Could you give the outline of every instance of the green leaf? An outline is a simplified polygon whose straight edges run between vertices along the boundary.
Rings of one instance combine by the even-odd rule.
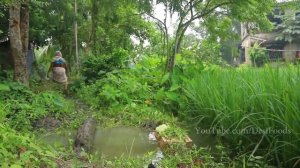
[[[9,86],[4,84],[0,84],[0,91],[10,91],[10,90]]]
[[[170,73],[166,73],[163,77],[160,84],[162,85],[163,84],[169,79],[170,75]]]
[[[167,98],[168,98],[173,101],[177,101],[179,96],[177,96],[179,95],[173,92],[166,92],[166,94]]]
[[[15,164],[13,165],[11,165],[10,168],[22,168],[22,166]]]
[[[176,90],[180,88],[180,85],[176,84],[173,84],[169,90],[170,92],[171,90],[171,92]]]
[[[64,107],[64,105],[62,101],[58,99],[54,99],[53,102],[56,106],[63,107]]]

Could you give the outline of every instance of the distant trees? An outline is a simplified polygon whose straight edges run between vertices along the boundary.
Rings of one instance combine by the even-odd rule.
[[[275,15],[275,18],[280,20],[280,22],[275,25],[275,31],[278,32],[278,36],[275,38],[278,40],[286,41],[287,42],[291,42],[295,40],[295,39],[299,39],[300,35],[300,6],[299,2],[289,2],[284,6],[282,7],[284,12],[279,13],[279,15]]]
[[[63,53],[69,62],[75,60],[75,54],[74,31],[73,27],[76,19],[78,27],[78,37],[79,51],[83,51],[86,55],[91,54],[95,55],[110,54],[119,48],[121,48],[129,51],[133,49],[132,42],[129,36],[136,36],[137,38],[144,39],[149,37],[148,30],[151,25],[139,15],[135,1],[122,1],[100,0],[77,0],[77,14],[75,18],[74,9],[74,0],[55,1],[41,0],[37,0],[38,3],[32,3],[31,10],[32,10],[30,35],[32,39],[41,44],[45,43],[44,40],[49,37],[52,37],[53,43],[55,45],[63,51]]]
[[[99,56],[105,54],[109,55],[120,50],[126,50],[130,53],[133,49],[133,45],[131,40],[131,36],[144,40],[150,36],[148,31],[153,26],[141,17],[138,12],[138,7],[134,1],[121,1],[99,0],[77,0],[77,15],[75,16],[75,0],[56,1],[40,0],[21,0],[2,0],[0,6],[9,11],[9,18],[1,19],[0,23],[4,23],[5,26],[0,25],[0,32],[9,33],[12,55],[15,61],[15,79],[25,84],[28,84],[28,76],[26,66],[26,56],[28,43],[29,39],[39,46],[48,45],[46,39],[51,38],[56,48],[61,50],[70,64],[75,63],[75,52],[74,23],[77,22],[78,28],[78,37],[79,49],[86,54],[92,53]],[[7,12],[1,9],[0,16]],[[29,12],[30,14],[30,28],[29,25]],[[4,22],[8,20],[11,22]]]
[[[162,0],[150,1],[140,0],[140,3],[144,4],[144,6],[149,6],[152,8],[158,4],[162,4],[165,8],[165,12],[169,12],[171,14],[177,14],[179,18],[178,19],[178,23],[175,31],[174,40],[171,41],[169,37],[171,35],[167,32],[165,19],[163,20],[155,19],[160,26],[164,36],[165,36],[164,41],[167,47],[166,56],[167,56],[166,67],[166,71],[172,72],[175,64],[175,58],[176,54],[180,52],[180,49],[183,38],[186,31],[195,20],[201,23],[205,23],[208,27],[213,25],[210,23],[215,23],[215,21],[222,18],[221,16],[228,16],[228,18],[235,18],[240,21],[252,21],[258,23],[258,25],[262,27],[266,26],[269,22],[267,18],[267,14],[271,11],[275,0],[267,0],[263,1],[257,0],[194,0]],[[145,11],[151,16],[153,17],[152,10],[146,7],[145,7]],[[212,27],[210,28],[218,29],[218,27]]]

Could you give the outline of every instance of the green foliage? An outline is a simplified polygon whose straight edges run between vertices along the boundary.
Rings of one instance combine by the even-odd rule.
[[[277,9],[278,11],[279,9],[279,13],[274,14],[273,18],[275,22],[274,25],[274,30],[277,34],[276,35],[276,40],[292,43],[291,42],[298,39],[297,38],[300,33],[300,20],[299,15],[300,7],[299,3],[296,2],[298,1],[290,1],[288,2],[278,4]]]
[[[65,1],[55,1],[39,0],[37,1],[30,1],[30,40],[35,42],[40,46],[49,44],[49,42],[45,40],[52,36],[50,43],[57,45],[71,66],[75,63],[74,58],[75,54],[74,43],[74,31],[73,27],[75,20],[79,26],[78,27],[78,40],[79,54],[83,60],[85,60],[85,56],[91,53],[95,55],[105,55],[105,57],[109,57],[109,55],[114,55],[122,49],[128,51],[134,50],[130,36],[133,35],[139,39],[144,40],[149,37],[148,29],[151,27],[151,24],[146,22],[141,16],[137,14],[137,7],[133,1],[113,1],[103,0],[77,1],[77,14],[75,18],[74,9],[74,1],[67,0]]]
[[[252,48],[251,48],[249,52],[251,61],[254,66],[260,67],[265,64],[268,60],[268,56],[265,49],[266,48],[260,47],[256,42]]]
[[[0,99],[4,108],[0,116],[0,121],[5,121],[14,129],[26,131],[32,128],[33,122],[40,118],[48,116],[52,116],[58,118],[64,115],[73,110],[74,106],[69,102],[65,101],[65,99],[59,94],[55,92],[47,92],[35,93],[26,87],[17,83],[8,82],[2,85],[4,89],[0,90],[1,95]]]
[[[26,168],[35,167],[53,167],[57,166],[54,159],[55,159],[57,154],[46,147],[42,147],[35,142],[33,138],[27,135],[22,135],[5,125],[1,124],[0,125],[0,162],[2,167],[22,167]]]
[[[294,7],[296,6],[296,9],[293,9],[293,7],[288,10],[290,10],[288,13],[288,11],[283,15],[278,15],[274,17],[283,21],[282,22],[276,25],[275,29],[278,34],[276,38],[276,40],[285,41],[290,43],[299,37],[300,33],[300,15],[295,16],[297,11],[298,12],[300,11],[300,7],[296,5]]]
[[[208,155],[203,156],[204,164],[217,167],[225,167],[229,165],[250,165],[258,167],[268,167],[266,163],[273,156],[275,151],[283,151],[280,159],[296,156],[287,151],[297,152],[297,149],[290,149],[293,145],[297,146],[298,142],[298,136],[296,133],[297,127],[286,123],[291,122],[284,119],[283,115],[286,107],[280,103],[282,99],[274,95],[282,95],[276,90],[287,90],[285,89],[276,89],[281,86],[289,86],[286,84],[281,84],[275,70],[268,69],[261,73],[257,70],[244,70],[225,69],[225,70],[218,66],[203,65],[201,62],[191,63],[182,59],[175,68],[171,79],[169,74],[161,75],[158,67],[154,68],[158,61],[154,58],[145,58],[132,69],[125,69],[111,72],[106,74],[104,78],[98,80],[93,84],[85,87],[79,91],[79,96],[94,108],[105,109],[105,113],[100,113],[96,115],[107,124],[141,125],[145,121],[156,121],[173,124],[177,122],[173,118],[169,118],[165,114],[170,112],[187,121],[203,128],[220,128],[239,129],[241,130],[249,128],[257,129],[272,128],[281,129],[288,128],[294,133],[281,135],[266,134],[262,141],[260,142],[261,135],[250,135],[240,134],[233,136],[230,134],[219,135],[225,139],[226,144],[232,147],[233,153],[238,158],[232,162],[226,154],[222,155],[222,162],[215,159]],[[178,163],[184,162],[192,164],[191,157],[181,148],[173,147],[179,151],[177,155],[168,157],[161,163],[167,167],[174,167]],[[186,133],[177,127],[167,132],[166,136],[176,136],[183,137]],[[286,78],[281,81],[293,81],[294,77],[289,77],[285,75],[279,75]],[[298,105],[291,105],[288,109],[291,109],[294,117],[297,115],[294,108]],[[297,100],[296,93],[285,97]],[[259,91],[267,90],[272,87],[272,93]],[[267,74],[269,76],[256,77],[260,75]],[[171,84],[167,90],[164,86]],[[273,114],[283,113],[277,116]],[[239,83],[242,81],[246,82],[243,84]],[[249,160],[242,160],[246,158],[247,156]],[[264,124],[261,120],[267,121]],[[295,138],[295,142],[290,140]],[[258,156],[266,156],[263,158]],[[252,152],[251,156],[248,155]]]
[[[221,49],[221,45],[215,41],[207,40],[203,40],[200,45],[199,49],[200,53],[199,54],[202,61],[204,62],[216,64],[221,64],[222,62],[221,54],[220,49]]]
[[[93,55],[88,56],[88,58],[83,62],[82,73],[87,83],[92,83],[101,78],[107,73],[110,72],[115,69],[119,69],[123,67],[124,67],[125,60],[127,60],[129,56],[129,52],[121,48],[117,48],[112,54],[95,56]]]
[[[145,120],[167,121],[171,119],[165,119],[165,114],[160,111],[170,111],[166,109],[172,108],[176,113],[178,105],[176,101],[180,102],[180,96],[175,94],[175,90],[180,89],[174,85],[168,92],[165,88],[161,88],[161,85],[165,85],[168,79],[165,75],[165,77],[161,76],[161,69],[153,66],[157,66],[158,58],[145,58],[132,69],[128,69],[116,70],[106,74],[105,77],[91,85],[85,86],[78,92],[78,96],[94,108],[108,108],[110,118],[116,118],[117,122],[128,124],[139,125]]]
[[[184,142],[184,141],[187,136],[188,135],[186,131],[181,128],[178,127],[174,125],[171,125],[169,126],[164,130],[158,133],[163,137],[164,137],[168,139],[177,139],[183,142]]]
[[[194,119],[196,124],[201,127],[219,130],[224,129],[228,131],[223,134],[217,134],[224,138],[227,143],[231,144],[232,150],[238,154],[247,152],[263,156],[265,160],[270,159],[275,162],[274,158],[275,154],[281,163],[282,162],[284,167],[293,165],[297,160],[292,158],[297,158],[299,151],[299,130],[300,126],[295,122],[300,116],[298,112],[300,99],[299,94],[299,67],[292,67],[274,69],[269,67],[260,69],[209,69],[184,82],[184,93],[188,98],[186,102],[188,108],[180,114],[190,119]]]
[[[105,167],[110,168],[122,167],[123,168],[132,168],[137,167],[135,168],[142,167],[140,168],[147,166],[146,163],[148,163],[150,159],[149,156],[144,156],[142,157],[124,157],[116,158],[112,160],[105,160]]]
[[[79,93],[80,97],[86,101],[86,102],[95,107],[106,107],[130,104],[135,104],[140,105],[142,104],[155,105],[164,110],[176,114],[179,107],[184,105],[181,100],[182,96],[177,92],[182,89],[180,87],[180,79],[172,78],[172,86],[168,89],[162,86],[169,84],[169,75],[168,73],[161,77],[161,70],[159,67],[151,68],[151,66],[157,66],[156,62],[160,59],[154,58],[146,58],[140,63],[142,64],[137,64],[135,68],[131,69],[116,70],[106,74],[105,77],[100,80],[98,80],[92,85],[85,86]],[[175,73],[179,72],[183,70],[189,71],[188,65],[182,67],[175,70]]]
[[[221,158],[222,161],[219,161],[210,154],[208,153],[208,149],[206,148],[196,148],[195,146],[190,149],[177,144],[171,144],[169,150],[173,151],[173,155],[168,155],[163,159],[161,163],[162,167],[180,167],[178,166],[195,168],[198,167],[206,167],[223,168],[227,167],[226,162],[229,161],[229,157],[224,154]]]
[[[137,67],[133,69],[129,69],[115,70],[111,72],[106,74],[104,78],[95,82],[95,84],[84,87],[81,93],[81,97],[91,104],[97,106],[108,106],[122,104],[129,104],[134,102],[137,103],[142,103],[147,100],[151,100],[153,97],[152,90],[159,86],[159,72],[156,68],[152,69],[148,69],[141,66],[142,67]]]
[[[267,14],[271,11],[275,0],[267,0],[263,2],[257,0],[253,0],[237,1],[239,0],[229,1],[217,0],[212,2],[208,1],[198,0],[191,1],[185,0],[169,0],[165,1],[164,0],[160,1],[151,1],[152,6],[150,8],[153,8],[157,5],[163,5],[165,8],[165,17],[168,11],[172,15],[177,15],[179,19],[178,20],[175,31],[173,40],[171,40],[171,32],[167,32],[166,28],[167,26],[164,20],[155,19],[162,32],[163,36],[162,40],[164,45],[166,48],[166,56],[168,57],[166,67],[169,72],[173,71],[174,65],[173,63],[175,59],[181,48],[181,44],[186,31],[186,30],[192,26],[194,21],[200,20],[200,24],[205,26],[207,31],[205,34],[209,34],[212,39],[216,40],[220,37],[224,37],[228,36],[227,30],[230,28],[234,19],[245,22],[252,22],[257,23],[258,27],[262,29],[271,29],[271,24],[267,18]],[[145,8],[145,10],[150,16],[155,17],[152,10]],[[143,2],[145,1],[140,1],[142,5],[148,7],[148,3]]]

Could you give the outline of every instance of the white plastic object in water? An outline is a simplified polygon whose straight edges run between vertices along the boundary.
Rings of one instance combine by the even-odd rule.
[[[155,136],[155,132],[150,132],[148,136],[148,139],[151,141],[156,141],[157,140]]]
[[[161,150],[158,150],[156,153],[156,155],[154,159],[153,158],[152,163],[154,166],[158,166],[161,161],[164,157],[164,156]]]

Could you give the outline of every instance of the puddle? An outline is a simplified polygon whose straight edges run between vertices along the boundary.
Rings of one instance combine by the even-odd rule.
[[[93,153],[97,153],[103,156],[108,157],[133,156],[140,156],[145,154],[149,152],[157,151],[158,147],[156,141],[149,141],[149,132],[139,128],[133,127],[123,127],[105,128],[97,127],[96,129],[92,151]],[[75,135],[76,131],[63,131],[61,132],[56,132],[48,133],[43,135],[39,135],[41,141],[54,147],[70,147],[73,145],[70,140],[74,140]],[[188,133],[194,144],[198,147],[210,148],[213,153],[217,151],[215,146],[218,144],[216,139],[217,138],[211,135],[197,133],[194,129],[188,129]]]
[[[72,131],[68,132],[66,131],[64,132],[51,132],[41,135],[38,136],[40,137],[39,139],[40,141],[53,147],[68,147],[72,145],[71,143],[75,136],[76,131]]]
[[[149,141],[148,136],[149,132],[146,131],[139,128],[133,127],[123,127],[105,128],[97,127],[95,134],[93,147],[91,152],[101,154],[102,156],[109,157],[132,156],[136,156],[143,155],[149,152],[157,150],[157,144]],[[66,132],[52,132],[41,135],[38,135],[43,143],[49,144],[53,147],[70,147],[73,145],[70,140],[74,140],[75,135],[77,131]]]
[[[94,145],[94,149],[93,147],[94,152],[98,152],[105,156],[109,157],[130,156],[136,156],[145,154],[149,152],[154,151],[158,148],[156,143],[151,143],[148,139],[148,135],[149,133],[139,128],[131,127],[116,127],[114,128],[97,128],[95,136]]]

